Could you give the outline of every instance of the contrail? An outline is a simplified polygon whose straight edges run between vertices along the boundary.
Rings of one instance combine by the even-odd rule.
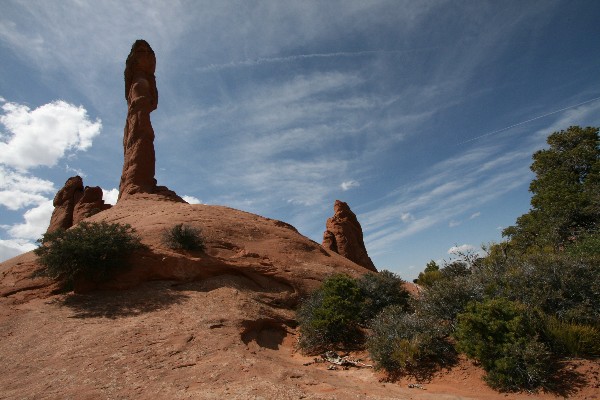
[[[512,125],[504,128],[493,131],[459,143],[459,145],[471,142],[479,139],[485,137],[501,132],[505,131],[518,126],[540,119],[560,112],[580,106],[589,103],[593,102],[600,99],[600,96],[574,105],[573,105],[562,108],[530,119]]]
[[[432,46],[418,49],[400,50],[371,50],[351,52],[318,53],[294,55],[283,57],[277,57],[250,59],[241,61],[235,61],[223,64],[213,64],[199,68],[199,72],[205,72],[218,70],[228,68],[233,68],[247,66],[252,66],[270,63],[276,63],[291,62],[305,59],[318,58],[349,57],[357,57],[375,54],[395,54],[425,51],[439,48],[442,46]]]

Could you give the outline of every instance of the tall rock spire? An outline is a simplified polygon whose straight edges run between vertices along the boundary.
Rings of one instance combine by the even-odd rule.
[[[155,161],[154,140],[155,135],[150,120],[150,113],[156,109],[158,104],[158,93],[155,76],[156,58],[154,52],[148,43],[143,40],[137,40],[133,45],[130,53],[126,61],[126,67],[124,72],[125,84],[125,95],[128,106],[127,120],[125,125],[123,142],[124,152],[124,162],[119,191],[119,200],[123,199],[138,193],[159,194],[172,200],[184,202],[181,198],[163,186],[158,186],[155,177]]]

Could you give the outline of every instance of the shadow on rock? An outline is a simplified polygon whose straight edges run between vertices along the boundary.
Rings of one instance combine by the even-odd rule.
[[[113,319],[133,316],[165,309],[175,304],[179,304],[186,300],[188,296],[171,288],[172,282],[150,282],[133,289],[122,291],[97,291],[84,294],[69,294],[60,301],[61,305],[72,310],[73,314],[72,318],[108,318]]]

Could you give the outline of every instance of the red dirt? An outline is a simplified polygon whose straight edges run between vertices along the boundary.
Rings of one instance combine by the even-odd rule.
[[[136,255],[134,268],[112,285],[84,294],[53,294],[54,284],[42,278],[30,279],[29,275],[37,266],[31,253],[0,263],[0,399],[374,399],[550,399],[567,397],[571,399],[600,399],[600,364],[596,361],[574,360],[564,369],[579,378],[571,381],[571,393],[500,394],[487,387],[481,379],[482,370],[467,360],[461,360],[452,370],[437,372],[429,382],[421,382],[422,388],[408,388],[408,383],[418,383],[408,377],[392,383],[382,381],[383,375],[369,368],[328,370],[325,363],[307,364],[314,358],[301,355],[294,349],[297,337],[292,308],[302,294],[316,286],[325,276],[339,271],[357,275],[367,271],[302,236],[286,224],[228,208],[156,201],[149,197],[140,197],[122,203],[89,219],[129,223],[135,227],[149,249]],[[207,244],[206,252],[176,252],[161,245],[160,234],[164,228],[182,222],[201,227]]]

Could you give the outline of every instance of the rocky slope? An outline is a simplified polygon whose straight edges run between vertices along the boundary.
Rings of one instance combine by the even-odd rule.
[[[187,204],[161,200],[159,195],[137,194],[88,220],[129,223],[137,230],[148,249],[134,254],[132,269],[107,286],[81,294],[72,293],[55,294],[53,282],[41,278],[31,279],[29,274],[37,268],[34,254],[25,254],[0,264],[0,399],[388,399],[492,399],[507,398],[485,387],[480,378],[482,371],[465,361],[453,370],[440,373],[422,389],[409,389],[407,380],[396,383],[380,382],[381,375],[368,368],[328,370],[325,363],[306,364],[313,360],[294,351],[297,333],[294,323],[293,307],[303,294],[317,286],[324,277],[339,271],[356,276],[369,271],[304,237],[288,224],[225,207]],[[163,230],[178,223],[185,223],[201,228],[206,242],[206,251],[189,252],[173,251],[164,246],[160,239]],[[582,399],[595,394],[589,387],[599,382],[585,379],[570,397]],[[549,399],[555,396],[518,394],[509,398]],[[585,368],[598,372],[597,365],[581,364],[574,370]]]

